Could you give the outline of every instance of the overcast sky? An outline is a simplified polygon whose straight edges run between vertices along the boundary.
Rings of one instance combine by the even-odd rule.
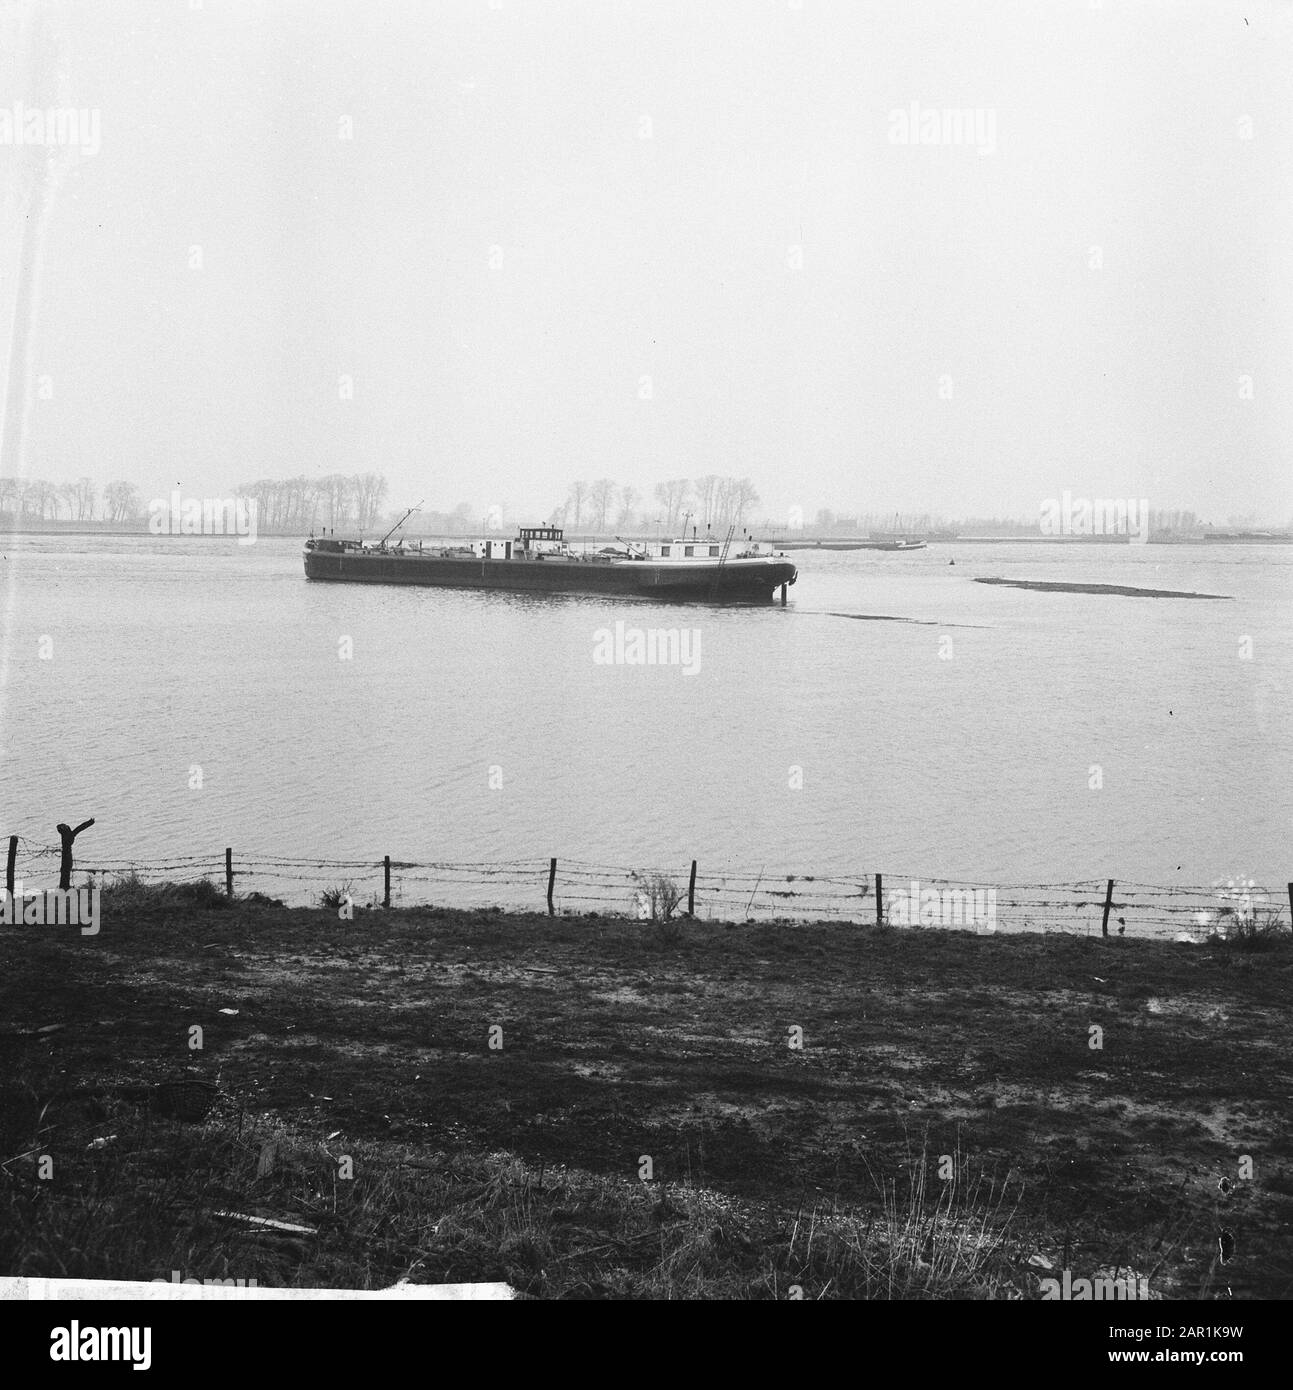
[[[1033,516],[1047,496],[1140,497],[1222,521],[1231,513],[1293,517],[1293,79],[1293,7],[1253,1],[1221,3],[784,0],[477,0],[398,4],[372,0],[119,0],[35,6],[48,34],[44,58],[18,59],[12,40],[25,7],[5,2],[1,107],[54,101],[100,112],[99,149],[70,155],[44,218],[27,375],[33,382],[23,467],[48,479],[131,477],[149,495],[215,496],[256,477],[377,470],[390,478],[389,504],[506,506],[512,519],[547,516],[574,478],[611,477],[645,491],[667,476],[749,474],[761,496],[759,517],[784,518],[791,508]],[[15,308],[28,151],[0,143],[5,192],[0,293],[6,327]],[[977,113],[957,130],[941,112]]]

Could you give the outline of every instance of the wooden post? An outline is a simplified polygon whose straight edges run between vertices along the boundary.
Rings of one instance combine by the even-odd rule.
[[[1288,884],[1288,892],[1290,905],[1291,921],[1291,927],[1293,927],[1293,881]],[[14,849],[16,838],[11,839],[10,852],[10,880],[12,880],[12,868]]]
[[[554,892],[557,863],[557,859],[553,856],[550,861],[547,891],[547,909],[549,917],[555,915],[554,900]]]
[[[384,900],[383,904],[386,909],[390,909],[390,880],[391,860],[389,855],[384,856]]]
[[[693,860],[691,863],[688,894],[688,918],[694,918],[695,898],[695,888],[697,869],[697,861]]]
[[[1108,938],[1108,922],[1112,904],[1114,885],[1114,879],[1109,879],[1107,885],[1107,892],[1103,910],[1102,927],[1102,936]]]
[[[233,876],[232,847],[226,847],[225,854],[226,895],[231,901],[234,895]]]
[[[6,888],[11,897],[14,891],[15,879],[15,870],[16,856],[19,837],[15,835],[9,836],[6,872]],[[1291,901],[1293,903],[1293,885],[1290,885]]]
[[[878,872],[875,876],[876,908],[876,924],[879,928],[884,926],[882,875]]]
[[[784,608],[787,604],[787,584],[783,583],[780,589],[780,596],[781,606]]]
[[[55,826],[61,841],[60,878],[59,885],[60,890],[68,890],[71,886],[71,876],[73,864],[72,847],[74,840],[80,833],[94,824],[95,819],[91,818],[72,828],[62,822]]]

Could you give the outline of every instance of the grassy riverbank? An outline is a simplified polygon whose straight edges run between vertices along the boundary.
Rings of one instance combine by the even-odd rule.
[[[1264,947],[821,926],[685,924],[675,932],[649,923],[419,909],[338,914],[137,885],[106,894],[99,936],[35,927],[0,927],[0,1271],[7,1274],[256,1279],[262,1285],[383,1287],[397,1281],[504,1279],[533,1296],[835,1297],[1038,1297],[1041,1278],[1129,1268],[1161,1297],[1287,1297],[1292,1290],[1293,954],[1285,934]],[[187,1076],[218,1086],[208,1115],[183,1119],[185,1089],[154,1089]],[[306,1229],[253,1227],[250,1216]]]

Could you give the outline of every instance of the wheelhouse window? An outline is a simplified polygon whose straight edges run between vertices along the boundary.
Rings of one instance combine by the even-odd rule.
[[[709,556],[717,556],[719,553],[719,547],[715,545],[709,547]]]
[[[684,551],[685,556],[694,556],[694,546],[690,546],[685,546]]]
[[[661,546],[661,552],[663,557],[669,557],[671,553],[671,546],[666,544]]]

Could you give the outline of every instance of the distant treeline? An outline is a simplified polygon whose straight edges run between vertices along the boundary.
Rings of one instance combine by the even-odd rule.
[[[592,534],[676,532],[685,526],[721,531],[732,525],[739,531],[757,524],[754,512],[760,498],[750,479],[707,475],[696,479],[675,479],[653,487],[654,507],[636,487],[609,479],[573,481],[563,502],[546,514],[518,514],[501,505],[479,507],[463,501],[450,512],[422,509],[408,520],[403,530],[412,535],[454,535],[512,531],[519,525],[546,524],[565,528],[569,534]],[[393,509],[381,520],[393,525],[404,509]],[[765,529],[774,529],[771,522],[757,521]]]
[[[265,479],[237,485],[234,495],[256,499],[257,505],[257,525],[260,530],[304,533],[321,527],[338,528],[347,531],[362,531],[374,527],[382,517],[388,490],[387,478],[374,473],[350,475],[332,474],[312,479],[302,475],[282,480]]]
[[[71,483],[56,484],[39,478],[0,477],[0,513],[8,514],[18,523],[47,520],[128,522],[144,514],[139,491],[132,483],[121,481],[107,483],[101,497],[93,480],[85,476]]]
[[[551,524],[604,533],[612,529],[624,531],[658,526],[671,533],[692,525],[716,531],[732,526],[740,530],[750,521],[760,498],[750,479],[710,474],[694,479],[676,479],[656,484],[653,490],[654,506],[639,507],[644,498],[635,487],[604,478],[593,482],[578,480],[571,484],[565,501],[547,518]]]
[[[543,523],[564,527],[569,534],[678,534],[692,526],[722,534],[730,526],[774,538],[797,532],[816,537],[865,537],[871,535],[1037,537],[1040,517],[951,517],[935,513],[841,513],[823,508],[811,513],[793,507],[782,518],[758,514],[759,494],[749,478],[708,474],[694,479],[677,478],[654,485],[649,497],[634,487],[609,479],[573,481],[563,502],[545,515],[513,512],[509,507],[463,501],[449,511],[422,508],[406,522],[405,530],[412,535],[465,535],[511,531],[518,525]],[[388,481],[382,474],[334,474],[311,478],[304,475],[239,483],[231,495],[256,499],[258,532],[300,535],[326,528],[349,534],[385,531],[402,516],[406,505],[390,506]],[[132,482],[116,479],[99,488],[88,476],[63,484],[36,478],[0,477],[0,524],[9,529],[31,526],[67,529],[78,526],[145,529],[151,500]],[[1188,509],[1149,509],[1149,534],[1155,539],[1184,539],[1223,532]],[[1227,516],[1223,525],[1232,533],[1261,533],[1258,515]]]
[[[333,474],[315,478],[264,479],[236,485],[232,495],[256,500],[258,530],[300,533],[325,526],[348,530],[362,530],[374,527],[383,516],[388,486],[385,476],[370,473],[353,475]],[[12,525],[79,522],[141,529],[148,523],[150,502],[156,500],[169,506],[170,497],[146,498],[137,485],[126,481],[111,481],[100,492],[93,480],[85,476],[71,483],[56,484],[37,478],[0,478],[0,515],[5,515]]]

